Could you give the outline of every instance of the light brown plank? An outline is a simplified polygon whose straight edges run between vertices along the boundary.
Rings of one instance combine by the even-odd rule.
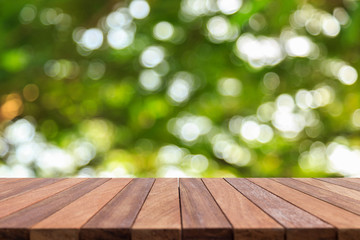
[[[0,240],[27,240],[29,237],[29,228],[50,215],[59,210],[80,197],[95,188],[99,186],[109,179],[86,179],[88,180],[79,183],[72,187],[43,200],[5,217],[0,219]]]
[[[17,181],[23,178],[0,178],[0,184],[5,183],[7,184],[8,183]]]
[[[360,239],[360,216],[357,215],[340,208],[294,189],[277,182],[269,179],[252,178],[248,180],[250,180],[263,188],[293,204],[317,217],[318,217],[324,221],[329,223],[337,228],[338,232],[338,240],[356,240]]]
[[[274,180],[295,189],[327,202],[334,205],[357,214],[360,215],[360,205],[359,201],[333,192],[328,190],[323,189],[300,181],[296,179],[280,178],[274,178]]]
[[[30,235],[30,240],[75,240],[79,239],[80,226],[82,226],[107,203],[131,181],[131,179],[112,179],[89,192],[55,213],[38,223],[31,228]]]
[[[28,191],[22,194],[17,195],[13,197],[8,198],[4,200],[0,201],[0,218],[1,218],[13,213],[33,204],[55,194],[79,183],[87,179],[58,179],[58,181],[54,183],[35,189],[31,191]]]
[[[143,179],[139,178],[133,180],[104,207],[87,222],[80,230],[80,239],[84,240],[105,239],[109,240],[130,239],[130,229],[147,196],[153,184],[154,179]]]
[[[59,180],[57,179],[36,178],[31,178],[27,179],[20,179],[17,181],[12,181],[8,183],[4,184],[6,183],[0,185],[0,200],[1,200],[29,191],[44,186],[48,184],[51,184]]]
[[[297,180],[302,182],[307,183],[316,187],[318,187],[341,195],[344,196],[358,200],[360,200],[360,192],[355,190],[350,189],[334,184],[323,181],[317,179],[309,178],[298,178]]]
[[[156,180],[132,228],[131,239],[134,240],[181,240],[181,222],[179,197],[178,184],[178,180],[174,178],[169,178],[167,179],[156,179]]]
[[[284,239],[285,232],[283,227],[239,192],[223,179],[204,178],[203,181],[215,200],[231,223],[234,229],[234,240],[252,240],[257,239],[276,240],[280,240]]]
[[[356,183],[360,183],[360,178],[342,178],[347,181]]]
[[[343,178],[318,178],[318,180],[319,180],[334,184],[351,189],[355,190],[360,191],[360,182],[358,183],[348,181]]]
[[[232,229],[230,224],[203,183],[200,179],[180,179],[180,195],[181,203],[182,223],[183,229],[182,236],[183,240],[193,240],[222,239],[224,240],[233,238]]]
[[[280,198],[246,179],[240,179],[228,178],[227,181],[254,203],[286,228],[286,240],[302,240],[307,239],[307,240],[330,239],[336,239],[336,230],[330,225],[312,215]]]

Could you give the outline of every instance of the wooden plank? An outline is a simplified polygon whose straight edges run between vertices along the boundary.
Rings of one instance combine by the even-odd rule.
[[[153,184],[154,179],[142,179],[138,178],[133,180],[119,193],[104,207],[83,226],[80,231],[80,239],[86,240],[103,239],[111,240],[114,239],[130,239],[130,229],[147,196]]]
[[[297,180],[314,186],[317,187],[333,192],[341,195],[344,196],[358,200],[360,200],[360,192],[355,190],[350,189],[334,184],[322,181],[317,179],[309,178],[298,178]]]
[[[200,179],[180,179],[180,197],[181,203],[182,225],[183,227],[182,238],[186,240],[224,239],[222,240],[232,239],[232,228],[230,224],[203,183]]]
[[[30,206],[14,213],[10,215],[0,219],[0,240],[25,240],[29,238],[29,228],[50,215],[59,210],[80,197],[85,194],[89,191],[99,186],[109,179],[87,179],[87,180],[75,185],[69,189],[63,191]]]
[[[53,183],[57,181],[57,179],[51,179],[33,178],[31,179],[21,179],[17,181],[12,181],[8,183],[0,185],[0,200],[2,200],[31,190]]]
[[[234,229],[234,240],[252,240],[256,239],[279,240],[284,239],[284,235],[285,233],[284,228],[273,219],[234,188],[223,179],[216,179],[204,178],[203,181],[215,200],[231,223]]]
[[[360,240],[360,181],[356,179],[307,179],[217,179],[181,179],[179,189],[176,179],[144,179],[55,179],[0,179],[0,202],[0,239],[14,240],[20,239],[42,240],[49,239],[56,240],[131,239],[135,240],[150,239],[198,240],[213,239],[217,240],[224,239],[276,239],[297,240],[327,239]]]
[[[359,201],[355,200],[355,199],[340,195],[331,191],[316,187],[306,183],[300,181],[296,179],[280,178],[274,178],[274,180],[295,189],[310,195],[327,202],[334,205],[342,208],[357,214],[360,215],[360,205]]]
[[[17,186],[17,185],[22,186],[28,184],[33,181],[33,182],[41,180],[41,178],[30,178],[28,179],[24,178],[20,178],[20,179],[13,181],[5,179],[7,178],[2,178],[3,184],[0,184],[0,192],[2,192]],[[23,184],[20,184],[21,183]]]
[[[293,205],[273,194],[246,179],[240,179],[228,178],[227,181],[254,203],[286,228],[286,240],[301,240],[305,239],[309,240],[328,239],[336,239],[336,230],[330,225],[326,223],[305,211]]]
[[[8,183],[17,181],[23,178],[0,178],[0,184],[5,183],[7,184]]]
[[[107,203],[131,181],[131,179],[112,179],[89,192],[55,213],[35,225],[31,228],[30,235],[30,240],[75,240],[79,239],[80,226],[82,226]]]
[[[136,219],[131,231],[131,239],[134,240],[181,240],[181,222],[179,197],[178,180],[174,178],[169,178],[167,179],[156,179],[156,180],[140,212]]]
[[[355,183],[360,183],[360,178],[344,178],[345,181],[347,181]]]
[[[319,180],[327,182],[334,184],[351,189],[355,190],[360,191],[360,182],[356,183],[356,182],[347,181],[346,179],[342,178],[318,178]]]
[[[35,178],[0,178],[0,182],[14,182],[20,180],[33,179]]]
[[[249,180],[255,183],[263,188],[293,204],[319,218],[326,222],[335,226],[338,230],[338,240],[356,240],[360,239],[360,216],[352,213],[316,198],[308,195],[272,180],[268,179],[253,178]]]
[[[24,193],[8,198],[4,200],[0,201],[0,218],[4,217],[33,204],[68,188],[86,180],[84,179],[56,179],[55,178],[56,182]]]

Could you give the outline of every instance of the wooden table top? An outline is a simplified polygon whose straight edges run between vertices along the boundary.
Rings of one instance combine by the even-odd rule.
[[[324,178],[320,179],[302,178],[233,178],[223,179],[167,178],[151,179],[139,178],[135,179],[119,178],[66,178],[50,179],[43,178],[21,179],[0,179],[0,239],[13,240],[29,239],[34,240],[111,240],[116,239],[155,240],[176,240],[180,239],[199,240],[212,239],[225,240],[229,239],[250,240],[316,240],[344,239],[360,240],[360,179],[352,178]]]

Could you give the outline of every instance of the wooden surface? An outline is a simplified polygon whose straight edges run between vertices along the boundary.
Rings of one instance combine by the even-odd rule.
[[[207,189],[201,179],[180,179],[180,199],[181,205],[182,227],[183,238],[186,239],[225,239],[223,240],[232,239],[232,231],[231,226],[226,217],[219,207],[209,191]]]
[[[132,227],[132,231],[131,235],[133,240],[147,239],[162,240],[180,239],[181,235],[181,218],[178,185],[178,179],[157,179],[156,180],[145,202]]]
[[[190,178],[176,179],[111,179],[107,178],[89,179],[84,178],[34,179],[0,179],[0,239],[13,240],[103,240],[122,239],[145,240],[226,240],[230,239],[247,240],[360,240],[360,178],[343,179],[275,178],[271,179],[259,178],[196,179]]]

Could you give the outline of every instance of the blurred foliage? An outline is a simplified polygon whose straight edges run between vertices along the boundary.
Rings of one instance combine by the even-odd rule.
[[[18,0],[19,1],[0,1],[0,176],[38,176],[42,177],[71,176],[163,177],[167,176],[219,177],[330,176],[335,175],[360,176],[360,102],[358,74],[360,63],[360,9],[357,1],[347,0],[320,1],[218,0],[185,0],[171,1],[149,0],[118,1]]]

